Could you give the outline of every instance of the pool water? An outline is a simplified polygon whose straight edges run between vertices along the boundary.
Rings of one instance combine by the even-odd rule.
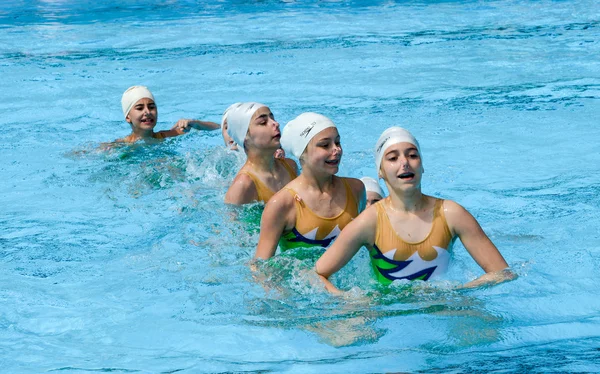
[[[0,368],[1,372],[318,372],[600,372],[600,300],[598,294],[600,255],[600,126],[600,9],[596,1],[241,1],[131,1],[7,0],[0,5],[0,123],[4,133],[0,151]],[[425,193],[456,200],[472,212],[520,278],[495,287],[459,292],[454,287],[483,273],[458,242],[447,277],[433,282],[398,283],[384,289],[373,283],[365,249],[333,279],[349,292],[342,298],[326,295],[311,268],[317,255],[309,252],[278,256],[253,273],[248,266],[258,238],[256,205],[237,211],[223,205],[223,195],[244,158],[223,148],[220,132],[195,132],[154,145],[134,145],[99,151],[100,144],[129,134],[120,109],[121,92],[135,83],[149,86],[159,107],[159,129],[168,129],[179,117],[219,121],[224,108],[236,101],[258,101],[268,104],[282,125],[304,111],[317,111],[332,118],[340,129],[344,154],[339,175],[376,177],[372,149],[380,133],[391,124],[409,128],[422,143]]]

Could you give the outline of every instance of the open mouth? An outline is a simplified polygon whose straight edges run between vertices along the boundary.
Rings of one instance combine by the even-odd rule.
[[[332,160],[326,160],[325,163],[329,165],[335,166],[339,165],[340,161],[340,159],[336,159]]]
[[[407,172],[400,174],[398,177],[401,179],[413,179],[415,174],[411,172]]]

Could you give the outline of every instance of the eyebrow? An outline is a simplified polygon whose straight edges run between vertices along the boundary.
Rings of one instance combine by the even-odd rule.
[[[262,114],[257,117],[256,116],[256,120],[258,120],[267,117],[265,118],[270,118],[272,115],[272,113],[265,113],[263,114]]]

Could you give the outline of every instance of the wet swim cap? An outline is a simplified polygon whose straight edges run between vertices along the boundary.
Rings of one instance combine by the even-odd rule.
[[[367,192],[373,192],[378,194],[382,197],[384,197],[385,196],[379,184],[375,179],[368,177],[363,177],[359,179],[364,183]]]
[[[259,108],[267,106],[263,104],[255,102],[247,102],[234,104],[233,108],[228,108],[224,115],[227,118],[228,126],[227,132],[234,141],[241,146],[243,146],[246,135],[248,131],[249,125],[253,115]]]
[[[313,137],[323,130],[330,127],[336,127],[334,123],[328,118],[320,114],[309,112],[301,114],[291,121],[287,123],[283,130],[281,137],[281,144],[283,149],[287,152],[291,152],[298,160]]]
[[[154,97],[148,88],[144,86],[132,86],[126,90],[123,94],[121,101],[122,108],[125,119],[129,112],[134,105],[141,99],[145,98],[149,98],[155,101]]]
[[[387,129],[382,133],[378,140],[376,144],[375,151],[375,156],[377,171],[379,172],[381,163],[385,150],[391,145],[403,142],[407,142],[415,145],[422,160],[422,155],[420,149],[419,144],[415,137],[407,130],[403,128],[394,126]]]
[[[221,127],[223,127],[224,123],[227,119],[230,111],[234,108],[242,104],[243,103],[238,102],[231,105],[223,112],[223,114],[221,122]]]

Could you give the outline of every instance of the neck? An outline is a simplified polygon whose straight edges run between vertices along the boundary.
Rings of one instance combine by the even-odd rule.
[[[322,193],[328,191],[332,190],[334,183],[335,175],[327,174],[320,174],[312,172],[309,168],[303,168],[301,175],[299,177],[304,184],[309,187],[317,190]]]
[[[132,133],[128,136],[133,140],[135,140],[147,138],[151,138],[153,134],[153,129],[146,130],[132,127]]]
[[[391,208],[396,211],[411,212],[415,212],[420,210],[424,207],[425,203],[425,197],[421,192],[420,188],[416,188],[416,189],[408,191],[392,191],[389,196],[388,199]]]
[[[272,173],[276,168],[274,155],[274,151],[268,150],[250,150],[247,154],[247,158],[246,165],[249,165],[253,170],[258,171],[263,171]]]

